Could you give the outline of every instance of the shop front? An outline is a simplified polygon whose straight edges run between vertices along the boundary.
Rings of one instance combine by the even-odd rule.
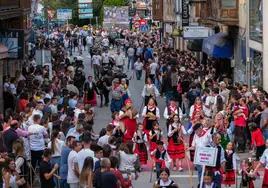
[[[250,49],[250,83],[252,88],[253,84],[255,87],[262,87],[263,85],[263,57],[262,52],[257,51],[253,49]]]

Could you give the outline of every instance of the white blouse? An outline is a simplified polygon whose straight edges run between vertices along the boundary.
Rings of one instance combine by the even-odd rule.
[[[264,153],[263,154],[260,159],[260,162],[265,165],[265,168],[268,169],[268,149],[265,149]]]
[[[172,127],[175,128],[176,128],[178,124],[177,123],[173,123],[173,124],[169,126],[168,133],[168,137],[172,137],[173,136]],[[181,127],[182,134],[186,135],[187,133],[183,125],[181,123],[180,125],[180,129]]]
[[[160,111],[158,107],[154,107],[156,108],[156,116],[158,120],[160,117]],[[147,107],[146,105],[143,109],[142,114],[142,116],[145,116],[147,113]],[[154,111],[154,109],[152,110],[148,109],[149,113],[150,112]]]

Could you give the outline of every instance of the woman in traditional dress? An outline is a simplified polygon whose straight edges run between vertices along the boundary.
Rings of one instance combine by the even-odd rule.
[[[84,98],[84,103],[86,104],[90,104],[92,106],[96,106],[97,104],[97,99],[96,95],[99,94],[99,93],[96,86],[95,82],[93,82],[92,77],[93,76],[89,76],[88,78],[88,82],[85,83],[84,90],[85,93]]]
[[[127,131],[125,135],[124,136],[124,142],[131,141],[136,130],[137,123],[136,120],[139,116],[139,115],[136,109],[134,108],[133,108],[131,99],[127,99],[126,101],[125,99],[125,106],[120,110],[119,114],[120,120],[122,120],[124,123],[126,127],[126,131]]]
[[[147,81],[142,91],[142,94],[141,94],[145,101],[144,102],[145,106],[147,106],[149,99],[152,98],[155,100],[155,104],[156,102],[156,96],[157,98],[160,94],[158,90],[152,82],[153,81],[149,78],[147,78]]]
[[[160,120],[160,114],[159,109],[156,105],[155,107],[155,102],[153,98],[150,98],[148,102],[148,105],[143,108],[142,117],[144,118],[143,122],[144,128],[144,130],[148,137],[149,132],[151,131],[153,127],[152,126],[153,122],[158,120],[159,118]]]
[[[183,125],[179,122],[179,118],[178,115],[174,115],[172,124],[170,124],[168,134],[168,146],[167,151],[170,157],[173,161],[173,170],[175,171],[177,170],[176,161],[178,158],[178,163],[179,171],[181,171],[183,170],[182,165],[182,160],[185,156],[185,148],[184,144],[183,135],[187,134],[187,133]]]
[[[113,134],[116,138],[120,137],[123,138],[124,135],[126,131],[124,122],[122,121],[120,121],[119,112],[115,112],[112,114],[112,118],[113,120],[109,123],[115,127],[115,129],[113,130]]]
[[[134,143],[134,153],[138,155],[139,156],[139,160],[141,165],[147,164],[148,156],[147,150],[148,146],[148,138],[146,134],[143,130],[143,128],[144,128],[142,123],[138,123],[137,127],[137,131],[135,132],[133,137],[132,140]]]

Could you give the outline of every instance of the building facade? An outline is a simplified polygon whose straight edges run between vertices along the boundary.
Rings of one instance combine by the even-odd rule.
[[[24,54],[27,53],[26,43],[30,36],[31,32],[29,24],[30,19],[31,7],[31,0],[0,0],[0,84],[0,113],[3,113],[3,103],[4,105],[3,96],[3,76],[9,75],[14,77],[16,70],[20,70],[21,63],[24,59]]]

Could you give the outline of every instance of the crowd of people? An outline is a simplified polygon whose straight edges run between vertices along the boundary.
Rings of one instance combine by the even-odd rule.
[[[39,180],[41,188],[92,188],[125,188],[132,187],[132,182],[138,179],[140,173],[149,160],[153,161],[152,171],[156,172],[157,180],[153,187],[179,187],[179,184],[170,179],[170,171],[183,171],[183,161],[186,161],[189,171],[194,158],[196,147],[210,147],[217,148],[216,167],[206,167],[204,172],[201,165],[195,165],[202,188],[218,188],[223,185],[230,186],[236,184],[236,175],[242,175],[240,187],[254,188],[254,182],[260,175],[258,171],[261,166],[265,166],[262,188],[268,187],[268,113],[268,94],[261,87],[253,86],[251,91],[246,84],[233,83],[230,74],[220,73],[216,66],[216,59],[206,59],[199,62],[190,51],[179,51],[172,49],[169,43],[165,44],[159,40],[159,32],[156,27],[147,33],[135,32],[114,27],[109,30],[100,28],[86,30],[75,27],[66,31],[63,35],[40,37],[35,45],[36,49],[49,49],[52,53],[52,67],[39,65],[34,59],[34,50],[30,52],[29,57],[21,70],[16,72],[16,77],[5,76],[3,85],[5,113],[0,116],[1,129],[0,162],[1,168],[0,187],[11,188],[27,188],[33,186]],[[129,89],[129,79],[115,76],[103,70],[118,66],[119,71],[134,71],[133,78],[139,80],[144,79],[145,84],[141,92],[144,108],[135,109]],[[94,115],[98,103],[100,108],[110,106],[111,120],[98,134],[94,130]],[[86,79],[82,62],[76,56],[72,62],[69,57],[74,55],[75,47],[82,54],[82,44],[87,54],[91,55],[91,66],[94,74]],[[238,154],[247,152],[249,157],[243,160],[242,166],[237,162]],[[159,109],[158,104],[162,96],[165,100],[166,109]],[[96,51],[93,46],[100,41],[100,48]],[[160,125],[160,118],[166,119],[166,125]],[[109,52],[109,48],[116,48],[116,55]],[[123,43],[115,42],[118,37]],[[203,182],[200,181],[203,174]]]

